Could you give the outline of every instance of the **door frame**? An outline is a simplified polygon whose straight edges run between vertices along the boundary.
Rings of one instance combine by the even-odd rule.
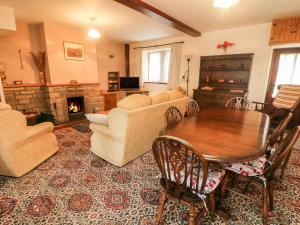
[[[278,69],[279,63],[280,54],[289,53],[300,53],[300,47],[295,47],[291,48],[286,48],[274,49],[273,52],[271,66],[270,71],[267,88],[265,96],[265,102],[268,103],[272,103],[273,99],[272,97],[272,93],[273,93],[277,76]]]

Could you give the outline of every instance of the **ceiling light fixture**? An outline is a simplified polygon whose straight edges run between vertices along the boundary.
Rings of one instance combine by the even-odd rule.
[[[89,29],[87,34],[89,38],[95,39],[99,39],[101,35],[99,31],[97,29],[93,28]]]
[[[94,39],[99,39],[101,35],[101,34],[95,27],[94,29],[95,25],[95,21],[98,19],[94,18],[90,18],[91,22],[92,20],[93,26],[92,28],[88,30],[87,35],[89,38]]]
[[[235,5],[240,1],[238,0],[214,0],[213,5],[214,7],[219,8],[228,8]]]

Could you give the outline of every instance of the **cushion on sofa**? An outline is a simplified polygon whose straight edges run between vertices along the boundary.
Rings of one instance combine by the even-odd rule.
[[[169,101],[169,96],[168,92],[158,92],[160,93],[156,93],[151,95],[152,101],[152,105],[161,103]]]
[[[96,113],[92,114],[85,114],[85,115],[90,122],[92,123],[106,125],[108,124],[108,115],[106,114],[101,114]]]
[[[123,99],[117,103],[117,107],[120,108],[122,108],[128,110],[132,110],[144,107],[151,105],[151,97],[147,96],[148,95],[137,94],[133,94]]]
[[[168,92],[169,97],[169,101],[179,99],[184,97],[183,93],[177,90],[172,90]]]

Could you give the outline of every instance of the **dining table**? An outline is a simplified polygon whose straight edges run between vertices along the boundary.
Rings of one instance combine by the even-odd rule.
[[[175,126],[166,131],[165,135],[172,136],[182,139],[191,144],[199,154],[209,161],[227,163],[240,162],[244,162],[256,159],[265,154],[270,123],[270,119],[268,115],[257,111],[243,110],[235,110],[224,108],[202,109],[193,116],[184,118]]]

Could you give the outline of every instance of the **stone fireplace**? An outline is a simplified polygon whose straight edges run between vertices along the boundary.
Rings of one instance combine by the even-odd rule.
[[[77,118],[84,117],[84,113],[92,113],[97,110],[104,111],[104,102],[103,97],[100,93],[100,83],[82,83],[80,84],[48,84],[44,85],[36,84],[12,85],[4,86],[6,102],[11,105],[13,109],[23,112],[29,112],[44,113],[52,115],[56,124],[64,123]],[[69,112],[69,103],[73,98],[73,106],[75,101],[82,104],[78,113],[74,111]]]

